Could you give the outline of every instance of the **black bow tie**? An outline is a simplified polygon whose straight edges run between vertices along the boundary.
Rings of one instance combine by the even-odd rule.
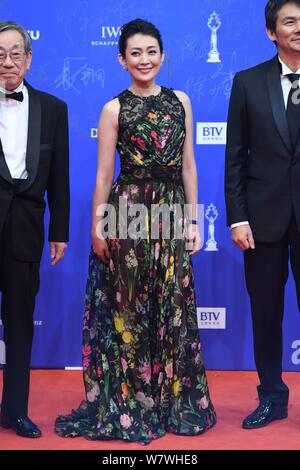
[[[282,66],[282,64],[278,61],[279,68],[280,74],[289,79],[292,84],[300,78],[300,74],[292,73],[287,74],[283,75]]]
[[[292,73],[284,75],[289,79],[293,86],[295,87],[294,83],[296,82],[298,86],[298,84],[300,76],[300,74]]]
[[[7,98],[13,99],[18,101],[21,102],[22,102],[24,98],[23,93],[24,92],[14,92],[12,93],[6,93],[5,96]]]

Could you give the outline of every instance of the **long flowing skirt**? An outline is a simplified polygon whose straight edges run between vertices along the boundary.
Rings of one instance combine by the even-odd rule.
[[[146,444],[168,432],[181,435],[198,435],[214,425],[217,419],[209,394],[197,327],[194,281],[191,259],[183,239],[152,238],[150,234],[143,239],[121,239],[117,237],[108,241],[111,254],[110,264],[105,264],[91,251],[90,255],[83,325],[83,375],[87,399],[69,415],[57,417],[55,428],[58,434],[65,437],[81,435],[92,440],[113,439],[117,438]],[[184,198],[183,188],[168,189],[164,183],[141,185],[115,186],[111,200],[117,208],[117,197],[125,193],[128,200],[143,202],[149,206],[149,201],[169,204],[173,202],[183,204]]]

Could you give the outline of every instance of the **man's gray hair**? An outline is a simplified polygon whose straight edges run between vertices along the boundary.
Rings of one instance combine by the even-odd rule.
[[[26,54],[32,50],[32,43],[31,38],[28,32],[20,25],[12,21],[7,21],[3,22],[0,22],[0,33],[10,30],[15,30],[19,32],[22,36],[24,40],[25,52]]]

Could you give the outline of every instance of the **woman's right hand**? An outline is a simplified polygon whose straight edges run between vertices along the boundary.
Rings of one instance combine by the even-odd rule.
[[[96,236],[92,236],[92,247],[94,252],[103,262],[108,263],[110,260],[110,251],[106,240],[100,238]]]

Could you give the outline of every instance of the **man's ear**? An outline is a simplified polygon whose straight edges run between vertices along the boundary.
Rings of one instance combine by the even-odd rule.
[[[27,53],[26,58],[26,69],[29,70],[31,65],[32,59],[32,53],[31,51]]]
[[[277,38],[276,32],[275,31],[271,31],[271,30],[267,28],[266,31],[267,34],[269,38],[272,42],[276,42]]]

